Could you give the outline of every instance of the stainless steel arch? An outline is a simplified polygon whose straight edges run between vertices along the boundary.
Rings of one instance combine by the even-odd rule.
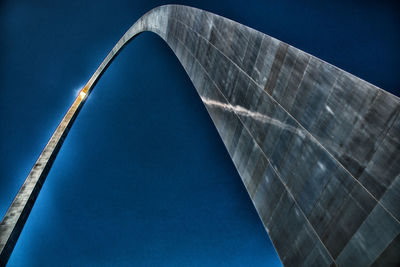
[[[265,227],[284,265],[329,265],[333,264],[372,265],[394,265],[399,262],[400,230],[400,120],[399,116],[400,102],[398,98],[358,78],[291,46],[245,26],[214,14],[186,6],[168,5],[156,8],[142,16],[124,35],[107,56],[82,90],[50,139],[0,224],[0,265],[6,264],[52,164],[72,124],[98,79],[126,43],[143,31],[152,31],[165,40],[179,59],[195,86],[224,142]]]

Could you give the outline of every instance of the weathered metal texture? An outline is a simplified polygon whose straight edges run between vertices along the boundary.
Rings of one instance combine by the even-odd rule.
[[[205,105],[237,169],[267,231],[284,265],[302,265],[325,266],[333,264],[354,266],[379,265],[389,266],[399,264],[400,230],[400,101],[397,97],[325,62],[274,38],[230,20],[208,12],[184,6],[168,5],[153,9],[137,21],[118,42],[83,89],[88,93],[122,47],[140,32],[153,31],[165,40],[179,59],[193,83]],[[32,170],[0,226],[1,261],[5,262],[13,247],[54,158],[84,99],[74,104],[63,120]]]

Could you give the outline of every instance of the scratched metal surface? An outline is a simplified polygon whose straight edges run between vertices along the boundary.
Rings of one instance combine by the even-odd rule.
[[[83,89],[88,94],[122,47],[138,34],[144,31],[152,31],[165,40],[174,52],[187,72],[209,113],[236,167],[266,229],[284,265],[311,265],[324,266],[333,264],[359,266],[374,265],[395,265],[399,263],[400,234],[400,136],[399,99],[387,92],[300,50],[262,33],[230,20],[208,12],[184,6],[167,5],[156,8],[147,13],[133,25],[110,52]],[[85,101],[87,95],[80,95],[76,100],[45,148],[0,225],[0,262],[6,263],[55,157],[74,120]]]

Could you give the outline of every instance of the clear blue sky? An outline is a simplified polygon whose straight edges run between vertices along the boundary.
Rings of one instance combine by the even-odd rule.
[[[102,77],[78,117],[55,162],[10,259],[9,266],[40,266],[119,265],[230,266],[279,266],[279,260],[235,169],[203,105],[180,64],[166,44],[153,33],[144,33],[127,46]],[[0,217],[4,214],[38,156],[78,92],[122,34],[144,13],[156,6],[172,2],[147,0],[79,1],[9,1],[0,2]],[[240,22],[295,46],[397,95],[400,88],[400,11],[394,1],[333,1],[328,4],[323,1],[209,1],[177,1],[173,2],[198,7]]]

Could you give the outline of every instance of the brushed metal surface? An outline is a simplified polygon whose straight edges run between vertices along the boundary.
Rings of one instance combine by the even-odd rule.
[[[182,64],[208,111],[238,171],[258,213],[284,265],[342,265],[363,266],[376,264],[388,266],[399,264],[400,228],[400,103],[399,98],[328,63],[267,35],[233,21],[205,11],[185,6],[169,5],[155,8],[144,15],[123,35],[92,76],[59,125],[31,171],[0,225],[0,263],[5,264],[9,257],[53,162],[74,120],[97,81],[120,50],[132,39],[143,31],[154,32],[167,42]]]

